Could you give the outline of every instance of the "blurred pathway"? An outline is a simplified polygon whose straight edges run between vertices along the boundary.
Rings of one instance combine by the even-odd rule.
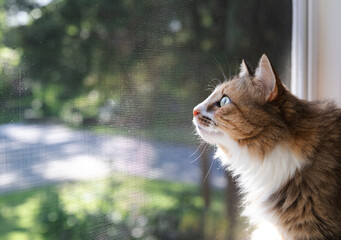
[[[137,176],[141,176],[154,179],[161,179],[193,183],[201,182],[200,167],[200,160],[190,163],[198,157],[199,153],[194,146],[185,146],[178,144],[170,144],[143,140],[138,138],[107,135],[101,135],[79,130],[73,130],[61,125],[36,125],[14,124],[0,125],[0,193],[42,185],[58,182],[77,180],[98,179],[115,174],[115,172],[122,172]],[[215,160],[211,170],[211,180],[214,186],[222,187],[226,184],[220,164]]]

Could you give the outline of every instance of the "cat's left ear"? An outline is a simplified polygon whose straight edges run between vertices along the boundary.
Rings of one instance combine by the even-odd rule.
[[[264,96],[264,100],[267,102],[271,102],[272,101],[277,97],[278,93],[278,88],[276,82],[276,76],[273,69],[271,64],[268,58],[265,54],[263,54],[259,62],[259,64],[256,70],[255,75],[255,80],[260,82],[263,89]]]

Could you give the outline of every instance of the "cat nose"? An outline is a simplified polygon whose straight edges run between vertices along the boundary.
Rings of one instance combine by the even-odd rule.
[[[193,115],[194,117],[199,114],[200,114],[200,110],[198,109],[194,109],[193,111]]]

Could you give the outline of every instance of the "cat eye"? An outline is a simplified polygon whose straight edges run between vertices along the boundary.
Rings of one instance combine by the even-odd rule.
[[[220,103],[220,107],[223,107],[227,105],[231,102],[230,98],[228,96],[224,96],[221,100]]]

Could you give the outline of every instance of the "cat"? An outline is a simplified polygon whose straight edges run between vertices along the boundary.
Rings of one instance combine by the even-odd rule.
[[[243,197],[243,214],[249,218],[250,223],[262,226],[272,226],[276,231],[275,235],[280,239],[289,240],[306,240],[341,239],[341,109],[337,108],[333,102],[327,101],[315,101],[311,102],[299,99],[293,95],[281,81],[275,72],[265,53],[261,58],[254,74],[243,60],[240,66],[240,73],[229,80],[219,84],[208,98],[194,108],[193,113],[193,122],[199,135],[203,140],[217,147],[216,156],[236,180]],[[256,239],[259,234],[259,229],[252,234],[251,239]],[[259,239],[276,239],[272,237]]]

